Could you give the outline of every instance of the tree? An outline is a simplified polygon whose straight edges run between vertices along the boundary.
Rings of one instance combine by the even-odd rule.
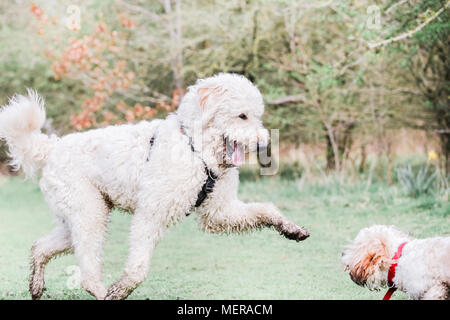
[[[443,157],[443,166],[447,174],[450,174],[450,107],[449,103],[450,87],[450,1],[408,1],[392,10],[390,18],[394,26],[390,32],[394,34],[401,34],[380,42],[381,46],[388,43],[396,50],[393,55],[394,59],[398,59],[398,52],[404,57],[409,73],[413,80],[420,98],[421,109],[418,115],[420,120],[408,118],[407,125],[436,133],[440,138]]]

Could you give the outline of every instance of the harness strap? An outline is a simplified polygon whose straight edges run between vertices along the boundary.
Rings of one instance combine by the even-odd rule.
[[[396,253],[395,254],[392,259],[393,261],[389,269],[388,276],[388,288],[389,288],[383,299],[384,300],[389,300],[393,294],[397,289],[394,284],[393,279],[395,276],[396,269],[398,262],[398,261],[402,254],[403,249],[407,242],[403,242],[398,248]]]
[[[390,299],[393,294],[397,289],[398,288],[393,287],[391,289],[390,287],[383,298],[383,300],[390,300]]]
[[[207,177],[207,179],[202,187],[202,188],[197,197],[196,204],[195,202],[195,207],[199,207],[203,202],[206,198],[208,194],[213,192],[215,183],[217,176],[210,170],[205,166],[205,170]]]
[[[198,194],[196,202],[194,206],[199,207],[204,201],[207,197],[208,194],[213,192],[216,181],[218,177],[214,172],[207,167],[206,163],[202,160],[204,165],[207,178],[200,191]],[[195,153],[196,151],[194,147],[193,141],[192,137],[187,134],[184,127],[181,123],[180,128],[180,132],[189,138],[189,144],[191,148],[191,151]],[[155,135],[150,140],[150,148],[152,148],[155,140]],[[149,155],[146,160],[149,161],[150,153],[149,151]],[[190,213],[189,211],[186,215],[188,216]]]
[[[218,177],[217,176],[213,171],[209,169],[203,159],[202,159],[205,169],[205,171],[207,178],[200,191],[197,196],[197,198],[196,202],[194,206],[199,207],[204,201],[207,197],[208,194],[213,192],[215,184],[216,181]],[[193,141],[192,137],[187,134],[183,125],[184,124],[180,124],[180,132],[184,135],[189,138],[189,144],[193,153],[197,152],[194,147]]]
[[[191,148],[192,153],[193,152],[196,152],[194,146],[192,137],[187,134],[185,130],[185,128],[181,123],[180,126],[180,132],[187,137],[188,137],[189,141],[190,142],[188,142]]]
[[[150,149],[153,147],[155,139],[155,136],[152,136],[149,142],[150,144]],[[149,152],[148,156],[146,160],[148,162],[150,158],[150,151],[152,150],[149,150]]]

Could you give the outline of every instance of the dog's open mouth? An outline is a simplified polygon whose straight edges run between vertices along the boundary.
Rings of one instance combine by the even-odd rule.
[[[234,166],[238,167],[242,165],[244,163],[245,159],[245,148],[243,144],[237,142],[237,141],[226,138],[224,141],[225,152],[225,156],[233,165]]]

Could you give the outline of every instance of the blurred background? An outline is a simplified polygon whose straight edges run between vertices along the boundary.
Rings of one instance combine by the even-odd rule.
[[[26,87],[35,88],[45,97],[49,120],[45,128],[48,132],[62,134],[109,125],[163,117],[176,108],[187,87],[197,79],[221,72],[232,72],[243,74],[257,84],[266,99],[265,125],[280,130],[282,168],[298,175],[323,171],[340,173],[340,179],[353,178],[367,171],[375,179],[391,184],[397,180],[396,167],[409,161],[413,167],[427,162],[440,171],[435,180],[449,187],[445,175],[450,174],[449,39],[450,27],[448,1],[341,1],[201,0],[195,1],[169,0],[139,1],[135,0],[37,1],[3,1],[0,5],[0,101],[2,105],[16,92],[23,93]],[[0,160],[5,163],[4,147]]]
[[[110,0],[72,1],[17,1],[3,1],[0,5],[0,81],[0,100],[3,105],[10,96],[29,87],[36,88],[46,99],[49,119],[46,130],[60,134],[114,124],[162,117],[176,109],[185,89],[196,80],[222,71],[243,74],[257,84],[266,99],[265,126],[281,130],[281,162],[297,162],[306,172],[318,169],[337,171],[347,175],[353,175],[372,169],[376,178],[392,183],[398,158],[419,157],[421,161],[428,158],[445,173],[450,173],[449,40],[450,27],[448,1],[272,1],[268,0],[200,1],[165,0],[157,1]]]
[[[336,235],[334,227],[339,226],[351,234],[370,223],[402,223],[416,235],[449,234],[450,192],[450,9],[448,0],[382,0],[376,1],[354,0],[328,1],[290,0],[100,0],[51,0],[43,1],[9,0],[0,2],[0,105],[5,104],[14,93],[24,93],[27,87],[34,88],[45,97],[48,119],[44,131],[60,135],[115,124],[162,118],[176,109],[187,87],[200,78],[220,72],[232,72],[244,75],[259,87],[265,99],[266,109],[264,119],[267,128],[280,130],[279,170],[277,175],[262,177],[254,166],[240,168],[243,196],[246,200],[270,199],[280,205],[287,215],[303,222],[316,235],[324,235],[323,259],[334,255],[348,235]],[[7,166],[7,150],[0,141],[0,170],[4,183],[0,198],[21,204],[20,192],[39,193],[37,186],[20,183],[6,176],[13,174]],[[296,218],[297,210],[304,208],[307,215]],[[340,273],[336,272],[336,288],[342,284]],[[312,276],[310,292],[318,289]],[[159,291],[161,297],[176,296]],[[3,212],[13,209],[3,204]],[[323,221],[329,221],[329,226],[324,228]],[[38,195],[35,203],[43,203]],[[10,225],[16,221],[11,214]],[[292,271],[298,265],[292,262]],[[321,291],[315,297],[324,297]]]

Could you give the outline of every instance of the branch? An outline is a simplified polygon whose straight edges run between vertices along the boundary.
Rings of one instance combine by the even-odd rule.
[[[381,88],[365,88],[357,89],[354,91],[363,92],[370,92],[371,90],[375,91],[379,93],[388,94],[409,94],[422,96],[423,94],[421,91],[409,89],[407,88],[389,89],[383,88],[379,87]]]
[[[394,4],[390,7],[384,12],[386,14],[390,12],[392,10],[398,6],[399,6],[407,2],[409,0],[404,0],[400,1]]]
[[[130,9],[144,14],[156,22],[161,22],[161,17],[154,13],[148,10],[147,10],[140,6],[131,4],[127,2],[120,0],[118,0],[118,3]]]
[[[360,63],[365,62],[366,58],[363,54],[360,58],[346,65],[339,71],[338,70],[338,75],[343,75],[347,70],[347,69],[360,64]]]
[[[311,103],[307,102],[306,97],[305,99],[304,95],[298,94],[300,95],[294,95],[286,96],[267,101],[268,104],[273,105],[279,105],[297,102],[303,102],[303,103],[311,105]]]
[[[323,3],[315,4],[311,4],[310,0],[308,3],[304,2],[299,3],[294,7],[299,8],[313,9],[317,9],[324,8],[330,6],[333,2],[335,0],[330,0],[328,1]]]
[[[394,42],[408,38],[412,36],[421,30],[435,19],[450,5],[450,1],[446,1],[448,2],[439,10],[437,12],[414,29],[398,36],[382,41],[375,43],[367,43],[367,44],[371,49],[388,44]]]

